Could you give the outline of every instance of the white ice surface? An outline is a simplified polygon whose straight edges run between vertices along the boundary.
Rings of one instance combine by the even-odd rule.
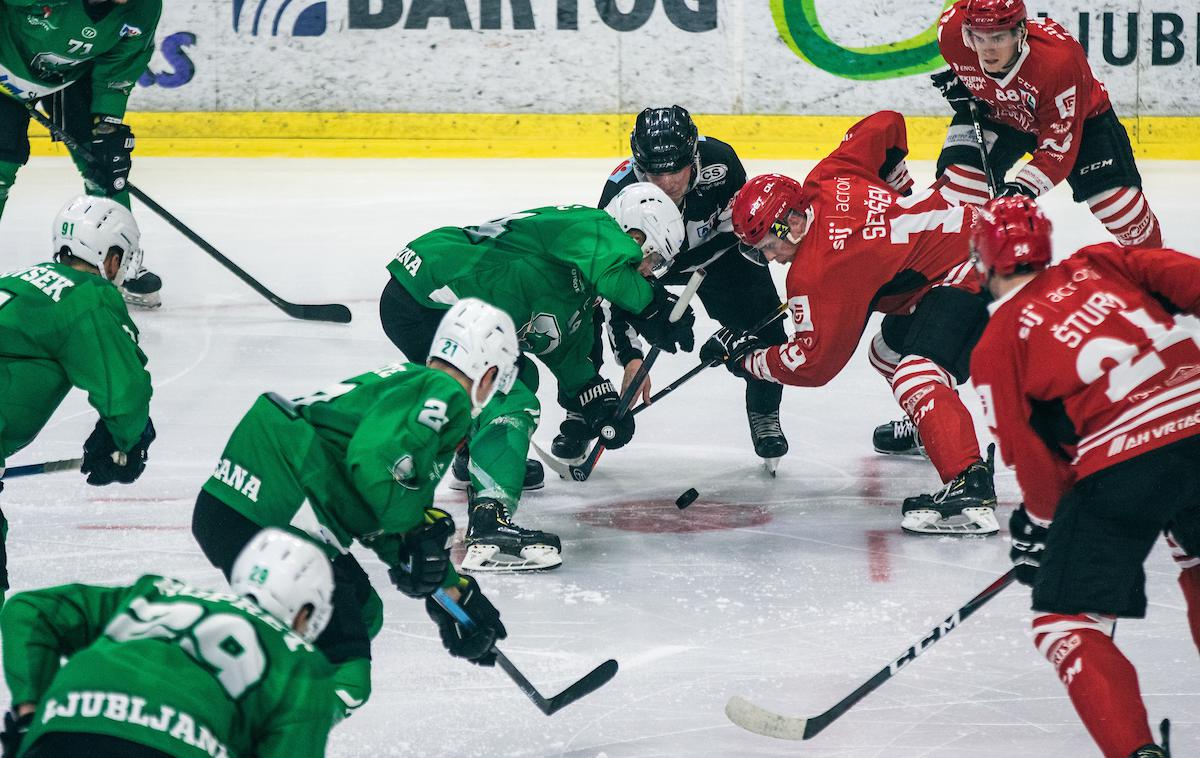
[[[445,656],[421,605],[390,590],[384,569],[368,556],[362,561],[386,604],[386,625],[374,644],[374,695],[367,706],[331,736],[330,756],[749,756],[802,754],[832,758],[1003,758],[1098,756],[1053,670],[1028,641],[1028,590],[1013,587],[815,739],[800,745],[757,736],[729,724],[722,707],[732,693],[787,714],[813,715],[832,705],[1007,568],[1007,540],[909,537],[898,530],[900,499],[938,484],[927,461],[878,457],[870,450],[870,430],[899,412],[862,351],[825,389],[786,389],[782,421],[792,446],[774,481],[763,475],[749,445],[740,383],[713,369],[640,417],[636,442],[606,456],[586,484],[554,480],[527,498],[517,520],[562,535],[565,564],[550,574],[482,578],[509,630],[505,651],[545,693],[555,692],[609,656],[622,670],[608,686],[550,718],[541,715],[500,671],[476,668]],[[123,583],[151,571],[210,586],[221,585],[187,531],[194,497],[237,420],[260,391],[303,394],[398,357],[379,326],[376,300],[386,281],[385,263],[406,241],[437,225],[474,223],[531,206],[596,200],[612,161],[146,160],[137,161],[134,179],[143,189],[281,295],[296,302],[346,302],[355,314],[351,326],[299,322],[282,315],[146,209],[135,206],[149,265],[165,279],[163,310],[135,313],[154,378],[153,416],[159,433],[147,472],[134,486],[93,489],[71,473],[10,481],[4,493],[10,571],[16,590],[66,582]],[[1174,718],[1177,756],[1200,755],[1200,660],[1189,636],[1174,567],[1164,549],[1156,549],[1148,561],[1149,618],[1120,623],[1117,641],[1137,666],[1152,721]],[[0,269],[46,260],[51,218],[80,183],[65,159],[34,159],[19,177],[0,228]],[[1142,162],[1147,192],[1174,246],[1199,253],[1195,164]],[[12,465],[75,456],[96,418],[80,393],[73,393],[34,443],[8,461]],[[1047,198],[1060,253],[1105,238],[1105,233],[1063,185]],[[560,419],[548,373],[543,371],[544,421],[535,438],[548,446]],[[694,356],[663,356],[652,374],[659,386],[694,365]],[[1002,524],[1017,499],[1012,474],[999,473]],[[748,170],[804,174],[811,163],[751,162]],[[437,501],[464,523],[463,497],[444,489]],[[690,486],[702,494],[682,513],[672,501]],[[930,164],[915,164],[917,180],[933,178]],[[696,332],[706,336],[714,324],[701,314]]]

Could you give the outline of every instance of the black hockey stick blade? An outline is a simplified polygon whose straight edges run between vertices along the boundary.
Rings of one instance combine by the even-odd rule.
[[[7,479],[25,476],[66,471],[78,471],[82,464],[82,459],[75,458],[11,467],[6,469],[0,479]]]
[[[529,681],[504,654],[497,650],[497,664],[516,682],[518,686],[545,715],[549,716],[600,688],[613,678],[619,669],[616,660],[609,659],[559,693],[547,699]]]
[[[350,323],[352,316],[350,310],[343,304],[325,304],[309,305],[292,303],[281,298],[233,262],[134,184],[126,183],[126,190],[174,228],[258,293],[291,317],[303,320],[323,321],[337,323]],[[49,118],[35,107],[32,102],[24,101],[24,105],[32,118],[49,130],[52,135],[68,147],[71,152],[89,162],[93,160],[88,150],[82,146]]]
[[[1013,567],[929,632],[897,658],[828,710],[814,717],[790,717],[766,710],[738,696],[731,697],[725,708],[726,715],[735,725],[752,732],[777,739],[798,740],[811,739],[844,714],[867,695],[879,687],[931,646],[946,635],[1015,580],[1017,571]]]

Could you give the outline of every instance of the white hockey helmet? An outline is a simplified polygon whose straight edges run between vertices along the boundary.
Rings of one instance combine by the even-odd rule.
[[[649,182],[638,182],[625,187],[609,203],[604,210],[619,223],[623,231],[639,230],[646,237],[641,246],[644,256],[651,256],[651,273],[657,278],[665,274],[681,248],[685,237],[685,229],[683,219],[679,210],[662,189]]]
[[[141,268],[142,252],[139,245],[140,233],[136,222],[128,209],[110,198],[81,195],[67,202],[55,217],[53,233],[53,251],[55,255],[65,252],[99,269],[101,275],[108,279],[103,262],[114,247],[121,252],[121,262],[111,281],[116,285],[121,285],[129,275],[136,273]]]
[[[258,532],[242,550],[234,562],[230,576],[230,585],[235,594],[252,598],[257,605],[290,627],[305,605],[313,609],[306,628],[300,635],[307,643],[315,640],[328,624],[333,610],[334,579],[330,561],[320,547],[310,541],[278,528],[269,527]]]
[[[497,392],[507,393],[515,383],[520,352],[516,327],[511,317],[504,311],[476,298],[463,298],[454,304],[443,317],[434,336],[428,359],[439,359],[455,367],[472,381],[470,394],[474,415],[478,414]],[[478,397],[478,385],[493,365],[498,369],[495,382],[485,397]]]

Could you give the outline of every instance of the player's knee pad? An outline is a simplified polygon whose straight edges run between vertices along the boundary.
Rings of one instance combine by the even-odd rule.
[[[1058,614],[1045,614],[1035,617],[1032,624],[1034,643],[1040,653],[1055,666],[1061,676],[1065,675],[1064,666],[1084,642],[1087,635],[1098,634],[1111,639],[1115,629],[1115,617],[1087,613],[1070,615]]]
[[[886,343],[882,330],[872,338],[868,356],[871,366],[891,385],[897,367],[903,357]]]
[[[983,170],[969,165],[954,163],[945,168],[938,183],[938,192],[949,202],[956,205],[984,205],[991,197],[987,177]]]
[[[916,423],[920,424],[920,419],[931,405],[928,401],[940,389],[953,390],[955,383],[953,377],[944,369],[931,359],[917,355],[907,355],[899,362],[892,378],[892,388],[895,399],[908,416]]]
[[[1093,214],[1122,245],[1127,247],[1146,246],[1156,246],[1161,244],[1161,233],[1157,219],[1140,187],[1131,187],[1127,186],[1107,190],[1088,197],[1086,202]]]

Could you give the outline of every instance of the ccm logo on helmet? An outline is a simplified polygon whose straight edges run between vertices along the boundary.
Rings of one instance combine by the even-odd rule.
[[[713,184],[724,180],[728,173],[728,167],[724,164],[712,164],[701,169],[698,175],[697,182],[700,184]]]

